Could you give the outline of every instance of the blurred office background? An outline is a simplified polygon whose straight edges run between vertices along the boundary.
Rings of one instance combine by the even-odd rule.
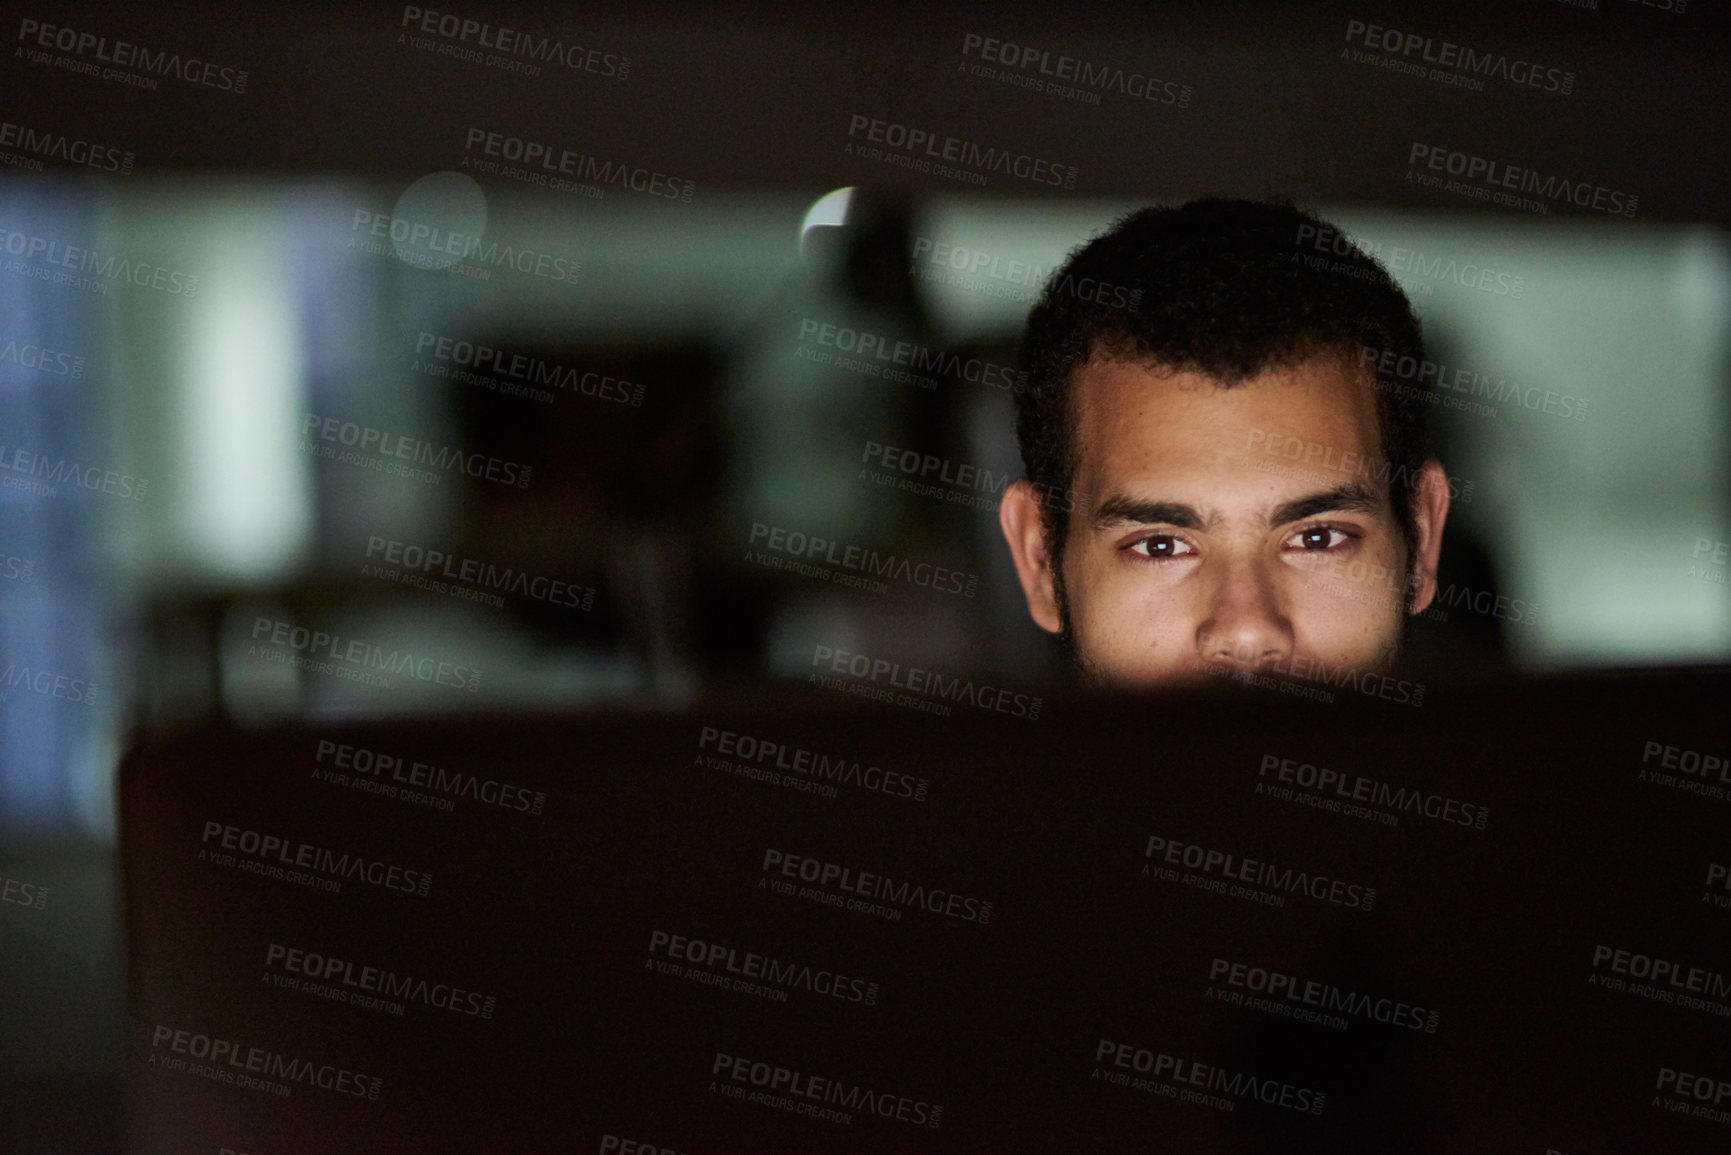
[[[573,284],[483,264],[485,281],[384,241],[382,253],[353,247],[355,213],[390,214],[420,181],[133,180],[122,189],[15,181],[0,189],[7,221],[30,235],[70,236],[198,278],[191,297],[117,281],[103,295],[12,276],[0,284],[16,329],[83,360],[81,377],[7,364],[6,425],[16,448],[143,482],[142,497],[59,482],[52,494],[0,489],[8,552],[30,563],[3,591],[6,661],[94,684],[93,702],[12,688],[5,707],[4,816],[13,827],[111,832],[109,778],[128,731],[224,718],[681,705],[740,683],[803,676],[815,644],[1046,686],[1057,675],[1052,649],[1028,621],[995,524],[994,490],[940,483],[936,496],[888,488],[868,475],[903,477],[868,446],[897,446],[1005,478],[1019,473],[1011,394],[995,382],[939,377],[936,389],[811,361],[813,321],[1009,366],[1038,273],[1140,201],[969,196],[885,197],[863,189],[713,193],[697,203],[581,202],[481,186],[459,175],[463,204],[484,203],[488,238],[582,263]],[[1426,322],[1434,360],[1587,402],[1580,418],[1504,402],[1493,415],[1436,408],[1438,444],[1460,488],[1445,550],[1479,569],[1458,579],[1539,608],[1529,621],[1459,609],[1424,624],[1433,651],[1473,650],[1524,671],[1725,661],[1731,650],[1731,588],[1691,573],[1697,540],[1725,537],[1727,321],[1731,312],[1731,249],[1712,226],[1491,218],[1316,205],[1365,243],[1425,256],[1400,275]],[[758,523],[941,564],[981,578],[972,599],[892,583],[889,593],[858,591],[749,560]],[[402,675],[384,687],[266,660],[253,630],[263,618],[480,671],[474,692]],[[526,488],[439,469],[437,484],[314,456],[309,447],[355,448],[306,428],[309,414],[529,466]],[[473,367],[470,381],[429,375],[483,345],[543,366],[543,400],[499,391],[525,375]],[[462,559],[568,584],[584,594],[555,599],[453,578]],[[447,591],[405,585],[383,542],[460,559],[420,569]],[[1506,272],[1518,297],[1441,274],[1436,260]]]

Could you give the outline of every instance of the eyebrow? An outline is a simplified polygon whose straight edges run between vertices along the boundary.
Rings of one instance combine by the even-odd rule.
[[[1093,520],[1096,529],[1106,529],[1117,525],[1132,524],[1170,524],[1182,529],[1198,530],[1217,520],[1219,515],[1212,514],[1206,518],[1193,507],[1183,503],[1141,500],[1122,495],[1116,495],[1105,500],[1096,511]]]
[[[1093,518],[1094,528],[1104,530],[1123,525],[1171,525],[1182,529],[1201,530],[1218,523],[1221,515],[1212,511],[1205,513],[1185,503],[1137,499],[1124,495],[1114,495],[1100,504]],[[1275,508],[1266,518],[1270,527],[1285,525],[1327,512],[1356,512],[1371,515],[1381,512],[1382,496],[1366,483],[1354,481],[1288,501]]]
[[[1278,506],[1269,517],[1269,526],[1280,526],[1327,512],[1357,512],[1373,516],[1382,509],[1382,495],[1369,485],[1359,480],[1343,484],[1324,491],[1295,499]]]

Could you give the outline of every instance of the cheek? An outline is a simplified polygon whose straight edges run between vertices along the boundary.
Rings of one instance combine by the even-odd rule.
[[[1070,592],[1072,621],[1082,639],[1125,653],[1157,652],[1163,656],[1180,652],[1187,637],[1193,641],[1195,618],[1189,592],[1152,581],[1142,566],[1103,566],[1088,574],[1086,580]]]
[[[1315,590],[1337,598],[1364,602],[1400,592],[1402,579],[1398,548],[1393,548],[1385,541],[1378,541],[1358,550],[1337,554],[1322,554],[1284,563],[1289,593],[1295,597],[1309,597]]]
[[[1398,592],[1390,590],[1383,582],[1339,583],[1329,587],[1309,588],[1289,601],[1289,617],[1299,651],[1334,665],[1355,666],[1371,660],[1398,635],[1401,613]]]

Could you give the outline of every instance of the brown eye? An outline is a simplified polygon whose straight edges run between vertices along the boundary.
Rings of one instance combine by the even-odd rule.
[[[1324,552],[1338,548],[1346,543],[1353,535],[1332,527],[1324,526],[1313,526],[1297,531],[1286,539],[1286,545],[1300,552]]]
[[[1195,552],[1194,548],[1182,539],[1170,534],[1157,534],[1139,539],[1129,547],[1131,551],[1154,560],[1165,560],[1189,555]]]

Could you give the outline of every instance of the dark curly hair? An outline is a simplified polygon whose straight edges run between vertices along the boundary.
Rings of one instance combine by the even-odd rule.
[[[1334,226],[1287,203],[1211,198],[1172,207],[1148,207],[1121,218],[1108,232],[1079,247],[1053,275],[1029,316],[1019,355],[1027,387],[1017,393],[1017,433],[1027,478],[1039,493],[1069,495],[1077,467],[1076,412],[1071,396],[1076,373],[1096,356],[1204,374],[1229,389],[1269,369],[1286,368],[1323,356],[1376,383],[1378,428],[1394,511],[1410,564],[1415,548],[1414,482],[1428,454],[1427,397],[1422,383],[1378,379],[1365,350],[1423,361],[1422,329],[1405,294],[1378,262],[1345,239]],[[1072,501],[1041,501],[1044,536],[1053,560],[1062,556]],[[1090,280],[1122,288],[1108,304],[1104,294],[1075,292]],[[1318,254],[1318,237],[1327,238],[1326,253]]]

